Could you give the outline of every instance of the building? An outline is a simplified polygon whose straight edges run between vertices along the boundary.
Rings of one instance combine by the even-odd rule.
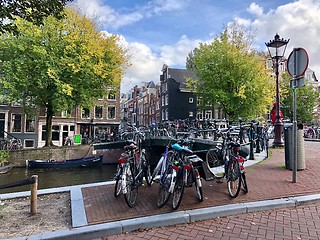
[[[221,119],[227,117],[219,109],[215,109],[213,106],[209,105],[203,108],[199,108],[199,104],[202,98],[197,96],[187,88],[186,83],[187,79],[190,78],[195,79],[196,77],[191,71],[184,69],[180,69],[170,68],[165,64],[162,69],[162,75],[160,75],[161,93],[160,95],[161,99],[161,104],[160,108],[161,112],[161,121],[186,120],[186,119],[191,120],[216,119]]]
[[[160,123],[160,85],[155,85],[153,81],[147,83],[143,83],[141,87],[136,86],[132,89],[130,94],[124,95],[122,102],[123,109],[121,117],[122,117],[121,123],[122,128],[126,130],[126,122],[129,122],[134,125],[140,128],[145,128],[149,126],[153,123]]]
[[[112,140],[113,136],[117,135],[120,122],[120,93],[111,91],[108,95],[103,98],[96,101],[94,107],[90,108],[85,108],[79,107],[66,111],[56,113],[52,120],[52,141],[54,145],[59,146],[64,145],[67,138],[74,139],[75,135],[81,136],[81,139],[85,141],[90,141],[103,142]],[[33,115],[24,114],[22,105],[17,103],[9,104],[6,102],[0,102],[0,139],[4,139],[9,140],[13,138],[21,139],[23,149],[24,148],[31,148],[42,147],[45,145],[46,131],[46,110],[36,107],[28,112],[33,112]]]
[[[38,134],[37,121],[38,123],[38,117],[33,115],[23,113],[22,105],[19,103],[14,103],[10,104],[4,101],[0,102],[0,140],[5,139],[11,140],[12,138],[20,139],[22,147],[27,148],[33,148],[37,146]],[[6,141],[1,141],[1,148],[5,142]],[[34,109],[34,112],[37,112],[37,109]]]

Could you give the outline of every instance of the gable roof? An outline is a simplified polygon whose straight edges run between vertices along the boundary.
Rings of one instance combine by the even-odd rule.
[[[172,78],[173,79],[180,84],[179,88],[181,89],[185,89],[186,87],[186,79],[189,78],[196,79],[196,78],[195,74],[191,71],[186,69],[182,69],[168,68],[168,78]]]

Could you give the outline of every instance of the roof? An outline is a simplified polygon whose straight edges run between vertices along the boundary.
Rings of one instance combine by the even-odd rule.
[[[186,69],[180,69],[168,68],[168,78],[172,78],[178,82],[180,83],[180,89],[185,89],[186,87],[186,79],[189,78],[196,79],[196,78],[195,74],[191,71]]]

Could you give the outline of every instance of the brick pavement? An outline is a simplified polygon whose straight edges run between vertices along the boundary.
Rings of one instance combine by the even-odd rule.
[[[179,210],[184,210],[214,206],[225,205],[235,203],[272,199],[284,197],[306,195],[320,192],[320,187],[319,183],[320,177],[319,150],[320,142],[305,142],[306,160],[306,166],[305,170],[299,171],[297,175],[297,183],[292,183],[292,172],[284,168],[284,149],[272,149],[272,154],[265,161],[246,169],[247,173],[247,179],[249,190],[248,194],[241,193],[236,199],[230,199],[227,192],[226,183],[219,184],[214,181],[203,182],[203,191],[205,199],[201,204],[197,202],[195,188],[188,188],[181,203]],[[123,195],[116,199],[113,195],[113,185],[109,185],[84,188],[82,189],[87,219],[89,224],[94,224],[157,214],[172,212],[171,208],[169,204],[161,209],[156,208],[157,185],[153,184],[150,188],[146,186],[139,189],[139,198],[137,204],[134,208],[130,208],[126,205]],[[209,221],[215,222],[220,220],[219,219]],[[156,239],[170,239],[168,238],[153,238]],[[253,214],[245,214],[247,215],[256,216]]]
[[[309,205],[283,209],[271,210],[260,212],[243,214],[200,221],[189,224],[182,224],[133,232],[116,236],[110,236],[105,238],[101,238],[101,240],[152,240],[167,240],[188,239],[192,240],[231,239],[249,239],[262,240],[266,239],[279,240],[309,240],[313,239],[315,240],[320,238],[320,204]]]

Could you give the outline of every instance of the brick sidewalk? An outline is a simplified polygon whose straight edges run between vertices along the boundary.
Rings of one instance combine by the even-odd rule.
[[[320,192],[320,165],[319,152],[320,142],[306,142],[305,143],[306,169],[297,173],[297,183],[292,183],[292,171],[286,170],[284,167],[285,158],[283,149],[272,149],[272,153],[270,157],[262,162],[246,169],[249,194],[240,193],[236,199],[230,199],[228,195],[226,183],[219,184],[214,181],[203,182],[204,201],[200,203],[197,201],[195,188],[187,188],[180,206],[178,210],[187,210],[215,206],[225,205],[242,202],[249,202],[261,200],[266,200],[284,197],[306,195]],[[137,204],[134,208],[129,208],[126,204],[123,196],[121,194],[118,199],[113,196],[114,185],[108,185],[83,188],[82,191],[85,207],[88,224],[93,224],[110,222],[119,220],[172,212],[170,202],[164,207],[159,210],[156,206],[156,201],[158,188],[158,184],[154,184],[150,187],[147,186],[139,188],[139,196]]]
[[[311,205],[264,211],[237,215],[194,222],[190,224],[181,224],[177,225],[132,232],[124,234],[116,235],[98,239],[102,240],[164,240],[202,240],[223,239],[227,240],[234,239],[250,239],[261,240],[265,239],[276,240],[318,240],[320,237],[320,204],[311,204]]]

